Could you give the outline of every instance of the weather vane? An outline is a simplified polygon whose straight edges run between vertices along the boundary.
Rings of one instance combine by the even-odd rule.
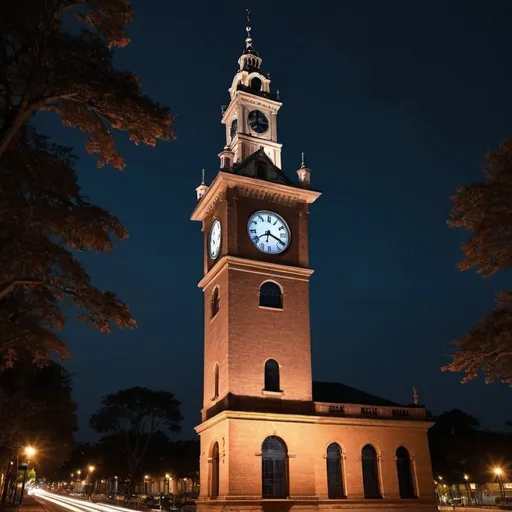
[[[251,13],[250,9],[246,9],[247,27],[246,26],[247,36],[249,37],[251,36],[250,31],[251,33]]]

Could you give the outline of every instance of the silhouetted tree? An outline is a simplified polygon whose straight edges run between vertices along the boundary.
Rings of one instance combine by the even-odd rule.
[[[471,239],[461,245],[466,258],[457,265],[463,271],[476,267],[478,274],[487,277],[494,275],[497,271],[512,267],[512,139],[508,139],[495,151],[488,152],[483,167],[487,182],[458,187],[456,196],[452,198],[454,203],[448,224],[452,227],[464,228],[471,232]],[[486,382],[499,380],[512,386],[512,293],[504,291],[498,294],[494,310],[489,313],[469,332],[454,342],[454,350],[451,363],[445,366],[443,370],[465,373],[463,382],[476,378],[482,368]]]
[[[87,134],[86,150],[98,156],[98,167],[109,164],[120,170],[126,166],[115,145],[113,130],[126,131],[133,142],[154,145],[158,139],[173,138],[170,111],[142,94],[138,77],[131,72],[116,70],[112,64],[113,50],[127,45],[126,26],[132,19],[130,0],[19,0],[3,2],[0,23],[0,355],[8,365],[12,363],[20,346],[28,347],[36,359],[46,359],[51,351],[66,357],[67,347],[54,331],[64,326],[63,300],[80,309],[79,319],[107,333],[111,324],[132,329],[135,325],[127,305],[120,301],[113,292],[105,292],[92,285],[88,274],[71,250],[111,251],[115,238],[124,239],[128,234],[116,217],[90,202],[81,192],[74,168],[76,159],[71,149],[52,142],[28,123],[37,112],[49,111],[59,116],[65,126],[76,128]]]
[[[118,446],[119,452],[124,454],[130,476],[129,493],[133,492],[133,484],[139,476],[149,449],[156,437],[166,436],[168,432],[179,432],[181,422],[180,403],[172,393],[164,391],[155,391],[141,387],[134,387],[106,395],[102,400],[102,408],[91,417],[90,424],[97,432],[108,434],[102,439],[101,444]]]
[[[38,471],[48,472],[62,464],[70,455],[74,447],[74,434],[77,428],[76,406],[71,397],[71,379],[68,372],[56,362],[50,362],[42,368],[32,364],[31,357],[24,355],[13,368],[7,369],[0,373],[0,442],[0,467],[4,468],[9,466],[8,462],[14,458],[23,445],[31,444],[37,448],[37,454],[33,462]]]

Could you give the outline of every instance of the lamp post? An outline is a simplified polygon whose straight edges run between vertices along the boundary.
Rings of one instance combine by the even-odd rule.
[[[503,472],[501,468],[499,467],[495,467],[494,470],[494,472],[498,479],[500,490],[501,497],[504,498],[505,496],[504,488],[503,484],[502,475]]]
[[[88,491],[89,498],[91,497],[93,488],[92,483],[92,475],[95,470],[96,469],[94,465],[89,465],[88,468],[88,481],[89,493]]]
[[[149,475],[145,475],[144,480],[144,494],[149,494]]]
[[[464,474],[464,478],[467,490],[468,498],[468,504],[471,504],[472,500],[470,483],[469,482],[469,476],[468,474]]]
[[[37,451],[34,447],[30,446],[26,446],[23,451],[23,453],[26,457],[26,461],[18,466],[18,469],[23,469],[23,475],[20,493],[18,502],[16,504],[16,497],[17,483],[16,485],[13,498],[13,504],[20,506],[22,502],[25,487],[28,468],[31,457],[32,458],[36,455]]]

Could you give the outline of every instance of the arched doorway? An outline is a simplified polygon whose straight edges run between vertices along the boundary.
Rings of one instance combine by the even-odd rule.
[[[365,499],[378,499],[382,497],[380,492],[379,477],[377,455],[375,448],[369,444],[363,447],[362,452],[362,467],[364,490]]]
[[[397,471],[398,477],[400,498],[405,499],[415,498],[416,497],[414,489],[410,456],[408,451],[405,447],[401,446],[396,451]]]
[[[271,436],[266,438],[262,445],[262,494],[263,498],[286,498],[288,494],[288,459],[287,448],[284,442],[279,438],[275,436]]]
[[[212,448],[210,472],[210,498],[217,498],[219,493],[219,447],[218,442],[215,442]]]
[[[327,472],[328,494],[329,499],[337,499],[344,498],[345,496],[343,485],[342,465],[341,450],[338,444],[332,442],[327,449]]]

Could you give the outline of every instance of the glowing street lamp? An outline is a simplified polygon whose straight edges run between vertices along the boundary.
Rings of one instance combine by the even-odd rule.
[[[501,496],[504,497],[505,497],[505,495],[502,477],[503,472],[502,468],[501,468],[497,466],[493,470],[498,479],[499,484],[500,488]]]
[[[30,459],[36,455],[37,451],[34,447],[30,446],[26,446],[24,450],[25,455]]]
[[[28,465],[30,461],[30,458],[32,458],[36,455],[37,451],[33,446],[27,445],[23,450],[24,455],[27,457],[27,461],[23,464],[24,468],[23,478],[22,482],[21,491],[18,502],[16,504],[16,492],[14,493],[13,500],[13,504],[21,505],[23,497],[25,486],[27,473],[28,469]]]

